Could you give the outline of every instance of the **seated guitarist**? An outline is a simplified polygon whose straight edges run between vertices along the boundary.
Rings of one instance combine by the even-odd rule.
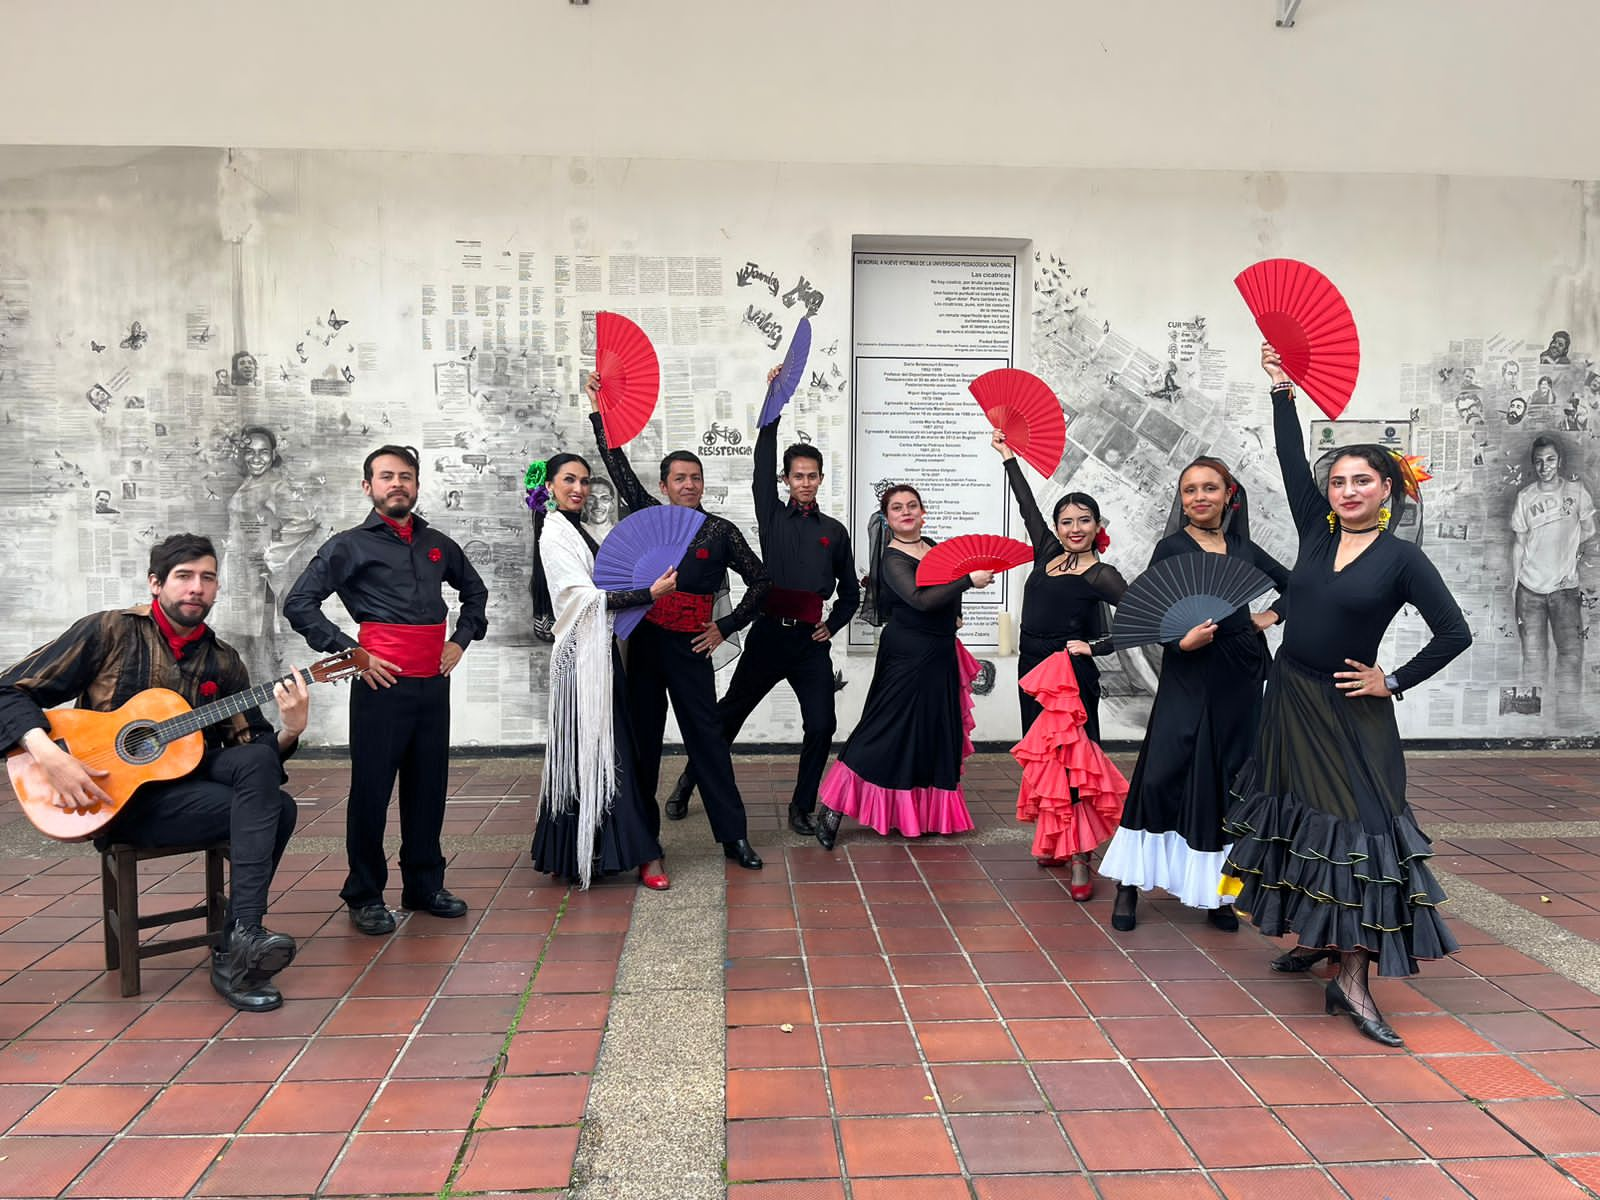
[[[245,690],[251,685],[239,655],[204,624],[218,593],[217,555],[210,539],[189,533],[170,536],[151,549],[148,580],[152,604],[92,614],[0,675],[0,748],[28,750],[63,809],[87,809],[110,799],[95,781],[108,773],[82,763],[49,738],[46,708],[74,700],[79,707],[110,712],[149,687],[173,689],[193,707]],[[270,978],[290,963],[297,949],[293,938],[263,928],[271,880],[297,821],[294,801],[283,789],[282,761],[292,753],[307,722],[308,693],[298,677],[274,690],[283,728],[278,733],[255,707],[204,730],[206,750],[199,767],[181,779],[144,784],[95,841],[101,848],[113,841],[151,848],[229,840],[232,868],[229,907],[222,946],[212,956],[213,987],[236,1009],[258,1013],[280,1007],[283,997]]]

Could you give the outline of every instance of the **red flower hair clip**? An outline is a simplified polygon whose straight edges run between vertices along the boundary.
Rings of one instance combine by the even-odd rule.
[[[441,551],[437,546],[428,550],[428,557],[431,562],[437,563],[441,561],[443,556]]]
[[[1093,546],[1096,552],[1102,554],[1109,548],[1110,540],[1108,532],[1102,527],[1097,533],[1094,539]]]
[[[206,680],[201,683],[198,690],[200,695],[204,698],[208,700],[216,696],[219,690],[218,684],[214,681],[210,680]]]

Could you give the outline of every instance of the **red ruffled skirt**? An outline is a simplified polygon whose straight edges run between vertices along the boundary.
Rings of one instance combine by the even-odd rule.
[[[1112,836],[1121,819],[1129,783],[1084,730],[1087,714],[1080,697],[1077,679],[1066,650],[1047,658],[1019,681],[1020,687],[1039,701],[1043,710],[1024,737],[1011,749],[1012,756],[1024,769],[1017,807],[1017,819],[1037,825],[1032,850],[1035,858],[1057,860],[1092,851]]]

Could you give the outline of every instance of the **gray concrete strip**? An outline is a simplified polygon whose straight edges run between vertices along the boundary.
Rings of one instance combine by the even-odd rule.
[[[724,1103],[726,1043],[724,984],[727,914],[723,853],[710,835],[698,803],[685,821],[664,823],[662,836],[672,888],[664,893],[640,891],[624,946],[599,1061],[592,1079],[569,1191],[572,1200],[722,1200],[726,1193]]]
[[[1449,897],[1449,902],[1441,911],[1448,917],[1458,917],[1581,986],[1600,994],[1600,945],[1520,906],[1459,875],[1435,868],[1434,874]]]
[[[1424,832],[1433,840],[1496,839],[1500,840],[1600,838],[1600,821],[1524,821],[1520,822],[1425,822]]]

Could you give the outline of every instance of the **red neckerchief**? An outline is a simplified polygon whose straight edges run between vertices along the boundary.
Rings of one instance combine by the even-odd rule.
[[[409,516],[404,522],[394,519],[379,511],[378,515],[391,527],[399,538],[408,545],[412,543],[414,534],[414,525]]]
[[[206,625],[202,623],[191,631],[185,634],[177,631],[157,600],[151,602],[151,614],[173,654],[175,659],[181,661],[187,648],[202,637],[207,631]]]
[[[801,516],[808,516],[819,515],[819,509],[816,502],[803,503],[791,498],[788,503],[791,510]]]

